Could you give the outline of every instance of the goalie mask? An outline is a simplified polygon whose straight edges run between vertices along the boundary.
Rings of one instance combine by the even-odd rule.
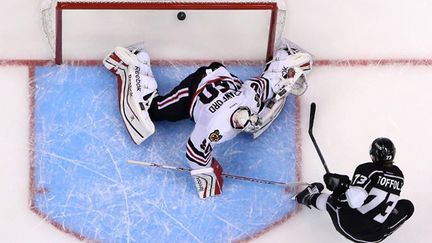
[[[257,128],[260,124],[260,120],[258,116],[258,114],[253,113],[248,107],[244,106],[241,106],[235,110],[231,116],[230,123],[231,121],[231,126],[236,129],[240,129],[246,132],[250,132],[256,130]]]

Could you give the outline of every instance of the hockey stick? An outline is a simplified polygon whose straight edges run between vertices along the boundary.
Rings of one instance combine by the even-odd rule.
[[[317,143],[315,138],[313,134],[313,128],[315,116],[316,109],[316,105],[313,101],[311,104],[310,111],[309,128],[308,132],[311,139],[317,152],[322,163],[327,173],[330,173],[324,158]]]
[[[263,179],[259,179],[241,176],[223,173],[221,175],[227,178],[235,179],[240,180],[251,182],[259,183],[263,184],[276,185],[288,187],[307,186],[311,185],[309,183],[301,182],[280,182],[267,180]],[[143,166],[156,167],[166,169],[174,170],[184,172],[189,172],[193,169],[187,168],[177,167],[148,162],[140,161],[128,160],[129,165],[130,164],[143,165]]]

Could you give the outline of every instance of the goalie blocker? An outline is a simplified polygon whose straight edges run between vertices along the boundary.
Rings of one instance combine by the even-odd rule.
[[[139,145],[147,138],[154,133],[155,127],[148,113],[152,99],[158,95],[157,90],[157,84],[152,74],[150,66],[150,59],[147,53],[143,51],[136,54],[131,53],[138,50],[129,50],[123,47],[116,47],[103,61],[104,66],[114,74],[116,75],[118,83],[118,97],[120,113],[128,132],[135,143]]]
[[[218,195],[222,193],[223,181],[222,174],[223,170],[221,166],[217,160],[213,158],[212,162],[210,167],[202,169],[196,169],[191,171],[191,175],[193,178],[200,198],[203,199],[209,197]]]

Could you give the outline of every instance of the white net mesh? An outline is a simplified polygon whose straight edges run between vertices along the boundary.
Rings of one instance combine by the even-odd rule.
[[[42,0],[41,8],[43,28],[54,57],[58,54],[59,49],[55,44],[61,42],[64,58],[73,60],[96,59],[101,59],[108,50],[117,45],[125,45],[140,41],[147,43],[149,49],[156,50],[152,55],[159,59],[204,59],[200,55],[207,55],[207,59],[235,59],[241,52],[244,59],[261,59],[267,55],[266,50],[269,45],[278,44],[278,40],[282,37],[285,20],[285,11],[284,2],[268,0],[242,0],[224,0],[227,9],[202,9],[188,11],[186,21],[172,20],[171,16],[182,10],[180,5],[178,10],[174,9],[155,10],[135,9],[119,9],[119,4],[125,4],[138,3],[142,6],[153,3],[174,4],[195,4],[203,6],[207,4],[223,4],[218,1],[160,1],[138,0],[107,1],[97,0],[80,1],[70,0],[66,1]],[[229,9],[229,4],[238,6],[239,3],[249,4],[254,3],[276,3],[278,7],[276,23],[271,22],[271,9],[261,11],[249,10]],[[84,9],[62,10],[62,23],[56,17],[56,9],[57,3],[93,3],[91,9]],[[63,29],[61,38],[56,36],[56,23],[61,23]],[[273,23],[275,27],[274,40],[268,42],[269,31]],[[98,4],[103,5],[103,9],[97,9]],[[206,53],[209,49],[214,49],[213,53]],[[222,53],[227,53],[226,57],[220,58]],[[106,8],[112,3],[113,8]],[[228,38],[232,42],[225,42]],[[86,50],[83,54],[81,50]],[[236,38],[237,43],[233,42]]]
[[[49,46],[50,46],[53,57],[54,57],[55,53],[55,7],[57,3],[55,0],[42,0],[41,5],[41,9],[42,27],[48,42]]]

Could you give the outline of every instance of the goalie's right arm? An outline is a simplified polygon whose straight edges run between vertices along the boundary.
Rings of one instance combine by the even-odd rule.
[[[223,183],[222,173],[223,169],[217,160],[213,158],[212,139],[207,136],[206,130],[203,126],[197,125],[196,126],[187,142],[186,151],[186,155],[189,165],[192,169],[191,174],[199,196],[202,199],[218,195],[222,193]],[[216,137],[218,134],[214,134]]]

